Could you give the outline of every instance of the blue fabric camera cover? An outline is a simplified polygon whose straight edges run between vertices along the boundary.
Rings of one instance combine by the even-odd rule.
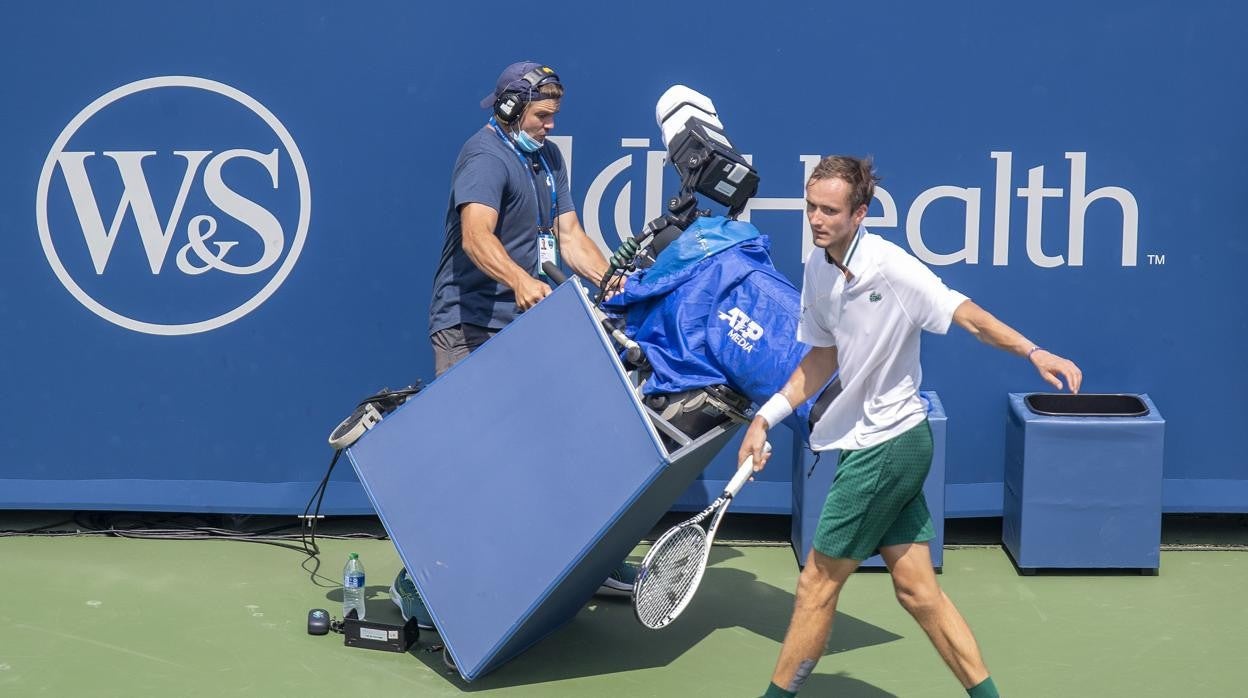
[[[751,224],[722,217],[700,217],[658,255],[653,265],[628,278],[622,291],[605,303],[604,307],[624,318],[624,332],[641,345],[654,371],[642,389],[646,395],[672,393],[723,383],[760,405],[780,389],[810,348],[795,338],[800,314],[800,291],[771,264],[769,240]],[[811,402],[799,408],[789,424],[805,435]]]

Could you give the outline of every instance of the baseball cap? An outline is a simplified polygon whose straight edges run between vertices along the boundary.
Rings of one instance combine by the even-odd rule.
[[[544,75],[533,87],[539,87],[546,84],[561,84],[558,76],[553,69],[544,64],[531,61],[522,61],[507,66],[498,77],[494,91],[481,100],[481,108],[491,108],[500,95],[509,92],[520,94],[519,101],[534,101],[534,94],[523,77],[536,69]]]

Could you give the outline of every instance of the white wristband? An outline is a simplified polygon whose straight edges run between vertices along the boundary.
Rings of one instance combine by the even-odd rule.
[[[776,393],[761,407],[756,411],[755,416],[763,418],[770,429],[793,413],[793,409],[784,395],[780,393]]]

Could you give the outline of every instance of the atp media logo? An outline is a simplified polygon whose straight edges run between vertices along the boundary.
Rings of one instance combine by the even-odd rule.
[[[743,311],[738,307],[734,307],[730,311],[718,313],[718,318],[727,321],[730,329],[728,336],[731,340],[748,353],[754,349],[757,341],[761,339],[765,332],[764,328],[754,321]]]
[[[260,306],[281,286],[296,263],[305,241],[310,218],[310,187],[308,173],[296,142],[274,114],[252,97],[229,85],[199,77],[165,76],[140,80],[114,89],[89,104],[70,121],[53,144],[42,169],[36,196],[36,217],[42,248],[57,278],[77,301],[107,321],[134,331],[159,335],[183,335],[209,331],[236,321]]]

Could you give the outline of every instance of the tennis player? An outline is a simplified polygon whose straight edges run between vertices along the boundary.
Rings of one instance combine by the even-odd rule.
[[[916,620],[971,698],[993,698],[999,695],[968,624],[937,583],[928,546],[935,530],[921,489],[932,459],[932,436],[918,391],[921,382],[920,331],[942,334],[955,322],[983,342],[1027,359],[1054,388],[1078,392],[1083,375],[1074,363],[1038,346],[945,284],[916,258],[861,226],[878,181],[870,160],[831,155],[819,162],[806,186],[806,210],[816,247],[805,263],[798,339],[813,347],[780,391],[760,409],[745,435],[738,462],[751,455],[758,471],[770,456],[762,449],[768,430],[821,389],[839,367],[843,391],[812,429],[811,446],[816,451],[840,449],[840,458],[807,561],[799,579],[792,619],[765,698],[796,696],[824,652],[841,588],[861,562],[878,551],[889,568],[899,602]]]

